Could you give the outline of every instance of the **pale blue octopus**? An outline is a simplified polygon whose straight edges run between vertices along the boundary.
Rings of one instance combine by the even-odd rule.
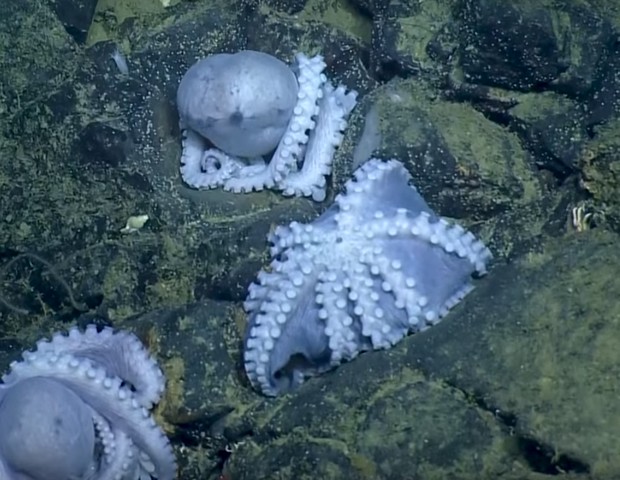
[[[148,479],[173,480],[176,476],[175,458],[167,437],[148,412],[159,400],[164,390],[165,380],[162,372],[137,337],[130,333],[105,328],[100,331],[90,325],[83,333],[73,327],[67,336],[57,334],[49,341],[38,341],[36,350],[24,352],[22,361],[12,363],[9,373],[3,376],[0,386],[0,478],[4,480],[144,480]]]
[[[401,162],[372,159],[357,170],[353,179],[347,182],[345,193],[338,195],[333,205],[311,224],[293,222],[287,227],[279,227],[270,235],[272,262],[268,270],[260,271],[257,283],[251,285],[244,305],[249,317],[244,353],[245,370],[253,386],[265,395],[274,396],[296,387],[308,377],[319,374],[355,357],[364,350],[389,348],[409,333],[423,330],[436,323],[473,288],[471,276],[484,274],[491,254],[483,243],[462,227],[437,216],[414,187],[409,185],[410,176]]]
[[[344,86],[333,87],[323,72],[326,66],[321,56],[308,57],[301,53],[296,55],[294,65],[290,68],[283,62],[268,54],[249,50],[230,54],[215,54],[201,60],[192,66],[183,77],[177,92],[177,102],[183,139],[183,151],[181,161],[181,175],[186,184],[197,189],[222,187],[232,192],[248,192],[265,188],[275,188],[287,195],[310,196],[318,202],[325,198],[326,182],[325,178],[331,171],[332,160],[336,149],[341,143],[347,117],[356,104],[356,91],[347,91]]]

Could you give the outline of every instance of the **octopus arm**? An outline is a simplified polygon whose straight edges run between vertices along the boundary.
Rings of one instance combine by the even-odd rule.
[[[314,201],[320,202],[325,199],[326,191],[326,177],[331,171],[332,162],[336,149],[340,146],[347,123],[346,119],[356,104],[357,92],[353,91],[347,92],[343,85],[335,88],[327,81],[324,86],[317,117],[315,130],[308,143],[301,169],[282,179],[280,187],[285,195],[311,196]]]
[[[117,376],[133,387],[135,397],[141,405],[149,409],[160,399],[165,387],[165,380],[162,372],[155,360],[148,352],[140,340],[132,333],[125,331],[115,331],[111,328],[106,327],[99,331],[94,325],[90,325],[82,332],[77,328],[71,328],[67,336],[57,332],[50,340],[40,340],[37,344],[36,353],[43,355],[64,353],[72,355],[78,359],[88,359],[105,370],[108,375]]]

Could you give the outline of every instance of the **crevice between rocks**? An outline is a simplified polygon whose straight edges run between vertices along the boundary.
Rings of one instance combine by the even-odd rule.
[[[483,395],[477,392],[471,393],[450,382],[445,382],[449,387],[458,391],[477,407],[486,412],[491,413],[507,434],[513,437],[517,452],[523,461],[530,467],[533,472],[549,475],[582,474],[589,474],[591,470],[589,464],[572,455],[561,453],[552,445],[546,443],[532,436],[520,432],[518,426],[519,420],[516,414],[491,404]]]

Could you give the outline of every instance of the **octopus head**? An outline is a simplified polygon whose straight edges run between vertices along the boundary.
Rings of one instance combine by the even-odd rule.
[[[258,157],[273,151],[277,146],[287,127],[297,101],[298,85],[295,74],[287,65],[271,55],[254,51],[243,51],[233,54],[216,54],[199,61],[188,70],[180,83],[177,94],[177,103],[181,122],[207,139],[216,147],[228,154],[241,157]]]
[[[25,474],[25,478],[59,480],[74,478],[87,478],[95,448],[95,435],[90,408],[73,392],[55,380],[42,377],[35,377],[18,382],[15,386],[2,391],[0,407],[0,462],[4,463],[0,470],[0,474],[4,469]]]

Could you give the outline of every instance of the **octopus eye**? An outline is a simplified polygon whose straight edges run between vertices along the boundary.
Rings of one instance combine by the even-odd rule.
[[[231,124],[234,125],[239,125],[242,123],[243,119],[243,115],[241,112],[237,111],[230,115],[229,119]]]

